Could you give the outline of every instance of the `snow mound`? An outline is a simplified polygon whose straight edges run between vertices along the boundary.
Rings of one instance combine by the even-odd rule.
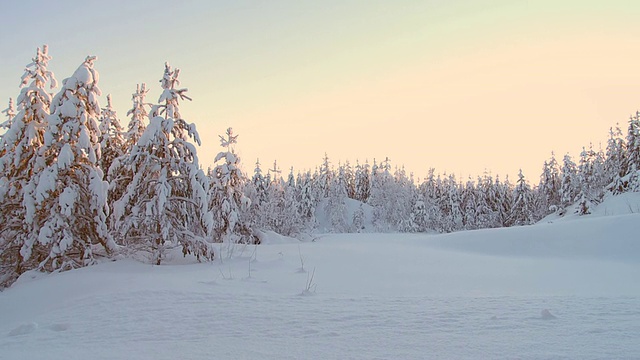
[[[15,336],[24,335],[32,333],[37,330],[38,326],[38,324],[32,322],[30,323],[20,325],[13,329],[7,334],[10,336]]]
[[[582,216],[578,215],[577,210],[579,206],[577,203],[572,206],[568,207],[563,215],[561,215],[554,213],[547,216],[537,223],[541,224],[562,221],[572,221],[596,217],[611,216],[634,214],[640,213],[640,192],[629,192],[616,195],[608,194],[601,203],[591,208],[591,214],[583,215]]]
[[[257,231],[257,234],[256,234],[262,245],[283,244],[289,244],[300,243],[300,240],[292,237],[281,235],[275,232],[267,230],[269,231]]]
[[[544,309],[541,311],[541,315],[540,318],[544,320],[550,320],[557,319],[557,317],[552,314],[551,313],[548,309]]]
[[[629,215],[583,217],[578,221],[562,221],[517,227],[494,229],[487,229],[465,232],[460,232],[431,237],[429,243],[444,249],[498,256],[574,258],[603,259],[636,263],[640,263],[640,243],[637,236],[640,231],[640,214],[628,214]]]

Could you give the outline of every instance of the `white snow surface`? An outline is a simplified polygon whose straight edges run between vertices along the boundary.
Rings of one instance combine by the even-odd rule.
[[[612,198],[602,204],[608,211],[570,219],[550,219],[533,226],[464,232],[444,235],[378,234],[338,234],[316,235],[313,241],[301,242],[266,232],[263,246],[237,246],[231,255],[227,246],[218,247],[218,261],[199,264],[176,251],[166,265],[154,266],[129,260],[119,260],[58,274],[47,275],[27,273],[0,295],[0,359],[429,359],[640,359],[640,213],[629,211],[624,198]]]

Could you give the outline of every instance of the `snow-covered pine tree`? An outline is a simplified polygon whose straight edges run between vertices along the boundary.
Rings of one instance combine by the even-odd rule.
[[[461,207],[461,199],[459,185],[454,174],[447,175],[442,185],[442,195],[439,200],[440,208],[442,212],[442,231],[447,232],[453,232],[462,229],[463,223],[463,215]]]
[[[337,233],[343,233],[348,231],[346,207],[347,191],[347,187],[346,180],[344,176],[344,168],[340,166],[337,174],[331,180],[329,188],[329,196],[326,203],[324,211],[331,225],[331,231]]]
[[[508,176],[506,176],[504,182],[501,182],[499,177],[500,176],[496,175],[495,185],[496,189],[496,197],[498,208],[497,213],[499,221],[498,227],[508,227],[513,225],[510,214],[512,213],[511,208],[514,202],[513,200],[514,188],[510,182]]]
[[[262,227],[280,233],[284,232],[284,203],[285,185],[281,175],[281,171],[277,165],[277,161],[274,161],[273,168],[269,169],[265,181],[269,181],[266,191],[266,199],[260,210],[261,210],[260,216],[262,219]]]
[[[424,204],[427,214],[426,230],[435,230],[440,231],[442,215],[440,208],[437,204],[440,192],[439,185],[439,176],[436,178],[435,172],[435,168],[430,168],[428,171],[428,175],[420,186],[419,191],[423,198]]]
[[[393,192],[395,195],[390,197],[389,210],[389,221],[393,226],[396,229],[401,232],[413,232],[415,227],[411,214],[413,206],[414,196],[414,191],[413,190],[415,186],[412,178],[412,174],[408,177],[403,166],[395,169],[393,179]]]
[[[476,212],[478,208],[477,199],[477,193],[475,185],[472,179],[470,177],[466,184],[464,189],[462,190],[461,199],[462,203],[461,208],[463,212],[463,226],[465,230],[472,230],[478,228],[478,218]]]
[[[10,126],[0,139],[0,212],[0,288],[10,285],[21,273],[38,267],[42,259],[47,255],[45,247],[37,243],[38,227],[33,222],[34,202],[29,183],[44,167],[43,159],[37,155],[44,142],[44,131],[53,96],[44,89],[48,83],[53,90],[57,84],[53,73],[46,68],[51,58],[48,54],[48,48],[45,44],[42,49],[38,48],[36,55],[26,67],[25,72],[21,79],[21,91],[17,101],[19,110],[17,114],[12,99],[4,112],[9,118],[5,124]],[[27,218],[27,207],[31,215]],[[32,251],[39,254],[31,256]]]
[[[370,166],[366,160],[364,165],[360,165],[358,161],[356,164],[355,177],[355,199],[359,201],[364,203],[368,202],[370,194]]]
[[[426,232],[429,228],[429,216],[423,194],[419,194],[415,202],[414,202],[411,215],[412,223],[414,225],[413,232]]]
[[[125,144],[125,140],[123,136],[123,128],[121,125],[115,110],[113,109],[111,101],[111,95],[107,95],[107,104],[105,108],[102,108],[99,120],[99,126],[100,132],[99,141],[101,153],[98,164],[104,174],[106,180],[111,166],[115,159],[120,157],[126,152]]]
[[[347,191],[347,197],[351,199],[355,199],[356,194],[355,183],[355,175],[353,169],[347,160],[344,165],[342,170],[345,183],[346,193]]]
[[[61,91],[52,99],[51,114],[48,118],[48,127],[44,135],[44,146],[41,153],[46,166],[38,175],[33,177],[29,187],[32,191],[35,206],[31,209],[27,207],[27,222],[33,221],[34,225],[39,228],[38,243],[46,248],[47,252],[39,267],[48,271],[69,269],[89,265],[95,262],[93,245],[99,244],[108,252],[115,250],[116,246],[107,228],[106,222],[107,204],[106,194],[108,185],[103,179],[103,174],[98,165],[100,147],[98,140],[100,133],[97,120],[100,112],[100,107],[97,99],[101,94],[98,84],[99,76],[94,67],[95,56],[89,56],[70,78],[64,79]],[[25,259],[34,256],[34,243],[27,242],[21,252]]]
[[[518,180],[513,195],[514,202],[511,208],[510,224],[517,226],[533,224],[535,221],[535,209],[533,201],[533,195],[531,187],[527,182],[523,174],[521,168],[518,175]]]
[[[592,176],[592,167],[590,161],[590,156],[587,152],[584,146],[580,156],[580,162],[578,166],[579,191],[578,195],[579,203],[578,214],[583,215],[590,214],[591,203],[590,196],[590,184]]]
[[[330,161],[326,152],[319,170],[319,175],[316,182],[320,197],[322,199],[329,197],[330,188],[332,180],[334,175],[330,167]]]
[[[626,145],[622,136],[622,131],[617,123],[615,128],[610,128],[606,151],[606,157],[604,165],[604,169],[608,180],[607,189],[611,191],[615,194],[618,194],[626,191],[629,184],[622,179],[628,172],[627,166]]]
[[[127,112],[127,116],[130,116],[127,132],[125,134],[125,144],[126,152],[129,152],[142,136],[146,128],[146,119],[148,119],[148,113],[147,109],[152,105],[146,102],[146,96],[149,90],[146,87],[146,83],[137,84],[136,91],[132,96],[133,107]]]
[[[365,220],[364,203],[361,202],[358,207],[354,212],[352,217],[351,232],[360,233],[364,231],[365,229]]]
[[[393,195],[393,190],[394,180],[390,172],[391,166],[390,161],[387,157],[378,168],[374,158],[374,162],[371,175],[371,192],[369,200],[369,204],[373,207],[373,217],[372,221],[376,230],[382,232],[390,232],[393,228],[394,224],[390,223],[389,209],[390,199]]]
[[[580,200],[578,212],[581,215],[589,214],[592,206],[599,203],[602,199],[604,195],[604,184],[603,175],[604,171],[603,158],[602,152],[595,152],[590,144],[589,150],[583,149],[578,167],[579,191],[577,198]]]
[[[579,183],[577,175],[577,168],[570,155],[566,154],[563,158],[563,165],[561,169],[561,177],[562,181],[561,188],[561,206],[566,209],[567,207],[572,205],[576,200],[578,194],[579,188]]]
[[[549,160],[544,162],[543,169],[540,180],[540,183],[538,187],[538,191],[540,194],[540,205],[537,217],[541,218],[552,212],[559,210],[561,207],[561,189],[562,181],[559,167],[553,151]]]
[[[234,135],[232,128],[228,128],[224,136],[220,136],[221,145],[226,151],[219,152],[213,161],[217,164],[213,171],[211,188],[209,194],[209,208],[214,217],[213,241],[233,244],[237,243],[252,244],[259,243],[258,239],[254,234],[247,214],[251,201],[243,192],[243,186],[248,181],[239,167],[240,160],[234,149],[238,135]]]
[[[477,207],[476,211],[477,223],[479,228],[493,228],[501,226],[500,220],[499,203],[497,188],[492,177],[489,173],[485,172],[482,178],[478,179],[479,194],[477,198]]]
[[[132,169],[126,165],[130,163],[130,158],[133,148],[142,136],[146,128],[145,120],[148,116],[147,108],[151,105],[145,102],[145,98],[148,91],[145,84],[137,85],[136,91],[132,96],[133,107],[127,112],[127,116],[131,116],[128,126],[128,130],[124,135],[123,153],[119,156],[114,158],[108,170],[107,178],[109,185],[108,201],[112,210],[114,202],[120,199],[126,190],[127,185],[132,181],[133,175]],[[109,216],[109,224],[112,229],[114,225],[114,216]]]
[[[284,191],[283,208],[281,214],[281,221],[280,232],[282,235],[293,236],[299,234],[305,225],[300,212],[300,205],[298,202],[297,188],[293,171],[293,167],[291,167],[287,181],[284,185]]]
[[[209,184],[206,176],[199,166],[196,147],[190,141],[200,144],[200,139],[194,124],[188,124],[179,114],[179,100],[192,100],[186,96],[187,88],[179,88],[179,69],[173,70],[167,62],[161,83],[163,91],[158,101],[160,104],[154,105],[150,113],[150,122],[142,136],[133,147],[125,165],[133,175],[123,195],[114,205],[114,221],[117,237],[123,244],[138,250],[150,251],[152,263],[160,264],[166,256],[166,247],[180,246],[184,255],[193,254],[198,260],[212,259],[214,255],[212,243],[207,240],[213,227],[213,219],[208,209],[208,200],[207,195]]]
[[[265,180],[262,174],[259,160],[257,160],[251,180],[246,183],[244,189],[245,196],[249,198],[251,202],[248,212],[248,217],[255,228],[264,228],[264,217],[262,217],[262,211],[267,198]]]
[[[637,111],[635,115],[630,117],[626,144],[626,166],[627,172],[624,177],[624,181],[628,183],[628,187],[630,191],[640,191],[640,112]]]
[[[297,201],[298,205],[298,212],[302,219],[303,228],[304,227],[310,230],[316,226],[315,211],[317,204],[317,200],[314,196],[312,184],[312,176],[309,170],[304,175],[300,176],[300,180],[297,181],[297,191],[298,197]]]

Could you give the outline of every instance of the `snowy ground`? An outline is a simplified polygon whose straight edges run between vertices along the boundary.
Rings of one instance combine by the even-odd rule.
[[[154,266],[123,260],[49,276],[23,276],[12,288],[0,293],[0,359],[445,359],[621,359],[640,358],[640,213],[617,211],[615,206],[604,215],[568,219],[551,219],[535,226],[434,235],[360,234],[319,236],[315,242],[297,243],[273,236],[270,244],[236,250],[232,258],[205,264],[185,264],[177,254],[172,265]],[[304,291],[314,269],[311,291]],[[301,268],[300,254],[304,260],[304,272]],[[542,316],[546,308],[552,316]]]

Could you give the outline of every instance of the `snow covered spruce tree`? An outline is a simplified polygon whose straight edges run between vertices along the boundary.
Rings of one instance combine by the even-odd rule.
[[[560,189],[561,205],[565,209],[573,204],[577,199],[579,187],[579,183],[576,164],[568,153],[563,158],[563,164],[561,168],[561,187]]]
[[[18,99],[18,114],[11,99],[8,108],[3,111],[9,119],[4,123],[9,128],[0,139],[0,201],[1,205],[0,210],[0,288],[10,285],[23,272],[36,268],[44,255],[30,256],[32,249],[41,245],[35,243],[38,235],[37,227],[33,226],[33,208],[28,222],[26,204],[33,204],[32,195],[27,190],[29,182],[43,167],[42,159],[38,159],[38,152],[44,143],[44,130],[46,118],[49,114],[52,99],[52,95],[44,89],[48,83],[52,89],[58,86],[53,73],[46,68],[51,58],[48,54],[48,48],[45,44],[42,49],[38,48],[36,55],[27,66],[21,80],[21,91]]]
[[[343,167],[340,166],[338,172],[331,180],[329,187],[329,194],[324,208],[325,214],[331,226],[331,232],[341,233],[348,232],[349,229],[347,221],[347,215],[346,202],[347,196],[346,181]]]
[[[101,110],[99,122],[100,135],[99,140],[101,152],[101,156],[99,160],[99,165],[103,172],[106,179],[113,161],[124,154],[125,150],[125,141],[123,135],[123,127],[122,127],[115,111],[112,106],[111,100],[111,96],[107,94],[107,106]]]
[[[561,190],[562,180],[559,166],[555,158],[555,154],[552,152],[550,160],[544,162],[543,168],[538,189],[540,199],[539,204],[539,212],[536,217],[541,218],[551,213],[561,209]]]
[[[316,226],[315,210],[317,203],[316,199],[314,198],[312,180],[310,171],[308,171],[304,174],[298,176],[298,180],[296,182],[296,189],[298,209],[298,213],[302,224],[301,228],[311,230]]]
[[[120,199],[126,190],[127,185],[131,182],[133,175],[131,168],[127,166],[133,148],[142,136],[146,128],[145,120],[148,116],[147,108],[151,105],[145,102],[145,98],[148,91],[144,82],[142,85],[138,85],[136,91],[132,96],[133,107],[126,114],[131,117],[129,122],[128,129],[123,138],[122,153],[120,156],[114,158],[108,170],[107,178],[109,185],[108,201],[113,211],[113,204]],[[111,216],[109,223],[113,228],[113,216]]]
[[[219,153],[215,158],[216,166],[211,175],[211,186],[209,194],[209,205],[214,219],[213,238],[214,242],[254,244],[260,242],[253,233],[251,224],[248,218],[248,212],[251,201],[243,192],[243,187],[247,180],[239,167],[240,158],[235,154],[233,145],[237,143],[238,135],[234,135],[232,128],[228,128],[224,136],[220,136],[221,146],[227,150]]]
[[[146,102],[146,96],[148,92],[146,88],[146,83],[137,84],[136,92],[132,96],[133,107],[127,112],[127,116],[131,116],[128,126],[127,132],[125,134],[125,152],[129,152],[142,136],[146,128],[146,123],[145,121],[148,117],[147,108],[152,105]]]
[[[533,224],[535,221],[535,209],[532,189],[526,180],[521,169],[518,175],[517,183],[513,193],[513,206],[511,207],[510,224],[517,226]]]
[[[615,128],[610,128],[609,137],[606,150],[606,159],[604,164],[604,168],[608,182],[607,189],[616,194],[626,191],[628,184],[623,179],[627,172],[626,145],[622,137],[622,131],[617,123]]]
[[[153,106],[150,115],[150,123],[123,164],[133,175],[128,183],[122,196],[114,205],[113,220],[117,241],[135,250],[150,251],[153,264],[159,264],[165,259],[167,247],[180,246],[184,255],[193,254],[198,260],[212,259],[214,255],[213,248],[208,239],[213,223],[207,200],[208,183],[205,173],[199,168],[196,148],[189,140],[201,143],[194,124],[188,124],[179,114],[179,100],[190,99],[186,96],[187,88],[177,88],[179,71],[165,64],[164,76],[161,81],[163,91],[158,101],[161,104]]]
[[[94,264],[94,245],[100,244],[109,253],[117,248],[107,229],[106,220],[107,204],[106,197],[107,183],[103,181],[103,174],[98,165],[100,146],[98,142],[100,134],[97,119],[100,112],[100,107],[97,99],[101,94],[98,84],[99,76],[94,67],[95,56],[89,56],[70,78],[64,79],[61,91],[53,98],[47,129],[44,135],[44,146],[41,153],[46,167],[34,177],[28,186],[33,202],[27,205],[27,222],[32,223],[39,231],[37,240],[46,250],[46,254],[34,254],[35,242],[30,239],[24,246],[21,252],[25,259],[35,256],[45,256],[38,267],[48,271],[63,270]]]
[[[273,168],[269,169],[265,180],[268,184],[266,190],[266,201],[262,205],[260,209],[260,215],[262,219],[262,228],[274,231],[278,233],[284,233],[283,229],[285,226],[284,210],[285,204],[285,185],[281,175],[281,171],[278,167],[276,161],[274,161]]]
[[[365,203],[368,201],[370,194],[370,167],[367,161],[364,165],[360,165],[359,162],[356,162],[356,168],[354,177],[355,177],[354,181],[355,191],[354,198],[359,201]]]
[[[625,184],[628,191],[640,191],[640,112],[636,111],[636,114],[630,117],[626,144],[626,153],[627,155],[625,165],[626,173],[622,181]]]
[[[300,205],[298,201],[299,196],[298,196],[296,183],[293,173],[293,168],[292,166],[283,190],[283,208],[281,214],[281,218],[282,220],[280,230],[280,234],[289,236],[293,236],[300,233],[304,226],[304,219],[300,212]]]

